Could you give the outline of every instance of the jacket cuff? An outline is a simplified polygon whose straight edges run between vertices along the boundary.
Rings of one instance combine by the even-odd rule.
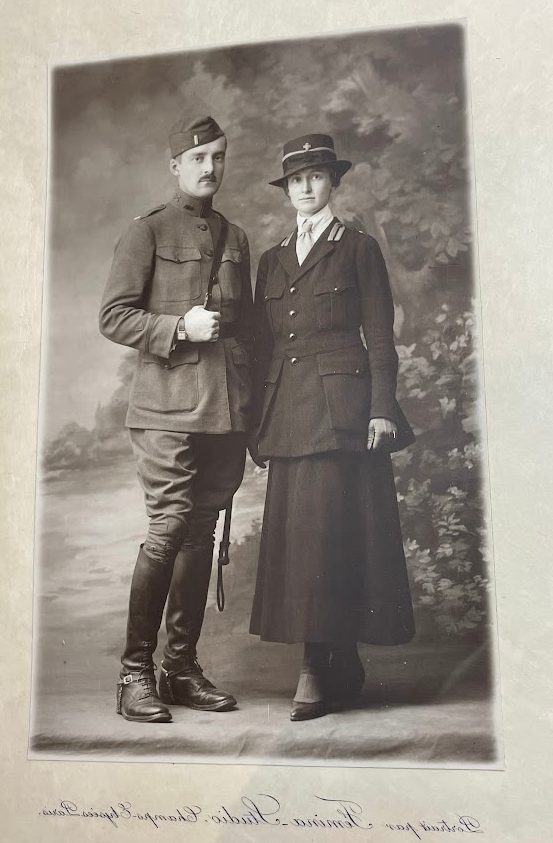
[[[181,317],[172,315],[160,314],[150,314],[151,323],[148,337],[147,348],[147,352],[163,358],[168,358],[174,346],[177,327]]]

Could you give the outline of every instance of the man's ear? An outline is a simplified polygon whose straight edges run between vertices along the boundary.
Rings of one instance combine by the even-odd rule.
[[[179,159],[177,158],[171,158],[169,165],[170,172],[174,175],[177,176],[179,175]]]

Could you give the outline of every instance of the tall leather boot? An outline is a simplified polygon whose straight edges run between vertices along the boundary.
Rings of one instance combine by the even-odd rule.
[[[130,593],[126,643],[125,651],[121,659],[123,667],[120,674],[117,697],[117,712],[128,720],[144,722],[168,722],[172,719],[169,710],[161,702],[157,693],[154,671],[153,654],[157,644],[157,638],[172,573],[172,565],[168,563],[161,563],[148,557],[141,546],[133,574]]]
[[[234,697],[217,689],[204,675],[196,656],[196,648],[203,622],[212,564],[213,544],[209,541],[183,548],[178,554],[175,562],[166,612],[167,642],[161,667],[159,686],[159,696],[164,703],[175,705],[183,705],[201,711],[228,711],[237,704]]]

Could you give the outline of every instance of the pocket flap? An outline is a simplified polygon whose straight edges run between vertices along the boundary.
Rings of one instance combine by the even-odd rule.
[[[284,361],[281,359],[276,359],[271,362],[265,378],[266,383],[277,383]]]
[[[183,344],[182,348],[177,347],[170,355],[169,359],[148,353],[142,354],[142,363],[153,363],[168,369],[185,364],[194,364],[198,363],[199,357],[199,349],[194,345],[189,345]]]
[[[264,299],[267,300],[281,298],[284,292],[286,282],[284,277],[280,276],[272,276],[268,282],[265,291]]]
[[[180,263],[188,261],[201,260],[201,253],[199,249],[194,247],[187,247],[172,245],[166,245],[164,246],[157,246],[156,251],[157,256],[165,260],[172,261],[176,263]]]
[[[242,254],[240,250],[235,248],[225,248],[222,255],[221,262],[227,261],[231,261],[235,263],[240,263],[242,260]]]
[[[360,376],[366,375],[367,367],[367,356],[363,349],[353,348],[321,353],[317,355],[318,370],[320,375],[341,374],[348,374]]]
[[[348,278],[338,277],[340,278],[324,276],[319,281],[314,291],[315,295],[318,295],[330,293],[341,293],[347,290],[354,289],[356,285],[354,281]]]
[[[248,366],[250,362],[249,356],[247,352],[239,342],[234,339],[231,344],[231,348],[233,360],[236,365],[243,365]]]

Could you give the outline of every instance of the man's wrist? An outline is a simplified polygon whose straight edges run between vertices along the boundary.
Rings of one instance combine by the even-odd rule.
[[[184,316],[179,319],[177,326],[177,340],[182,341],[187,341],[188,337],[185,326],[185,318]]]

